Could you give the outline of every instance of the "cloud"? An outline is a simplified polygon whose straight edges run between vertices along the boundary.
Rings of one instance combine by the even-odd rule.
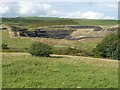
[[[9,6],[6,5],[6,3],[0,2],[0,13],[1,17],[3,14],[10,13],[10,9]]]
[[[112,9],[117,8],[118,8],[118,2],[112,2],[108,3],[104,3],[100,4],[103,5],[109,8],[114,8]]]
[[[17,16],[41,16],[46,17],[44,16],[51,17],[55,17],[70,18],[79,18],[94,19],[115,19],[115,17],[110,17],[112,16],[105,15],[102,13],[94,11],[67,11],[67,13],[64,9],[64,11],[56,9],[57,8],[51,5],[52,4],[44,3],[32,2],[24,1],[20,1],[15,3],[10,2],[12,3],[5,2],[7,3],[3,2],[5,3],[0,3],[0,15],[7,16],[7,17],[12,16],[10,17]]]
[[[0,2],[0,17],[3,17],[1,16],[6,17],[11,17],[19,15],[18,14],[18,3],[16,2]]]
[[[29,3],[25,2],[22,2],[22,0],[19,4],[19,13],[22,15],[33,14],[37,12],[37,7],[38,9],[37,5],[35,5],[31,3],[27,2]]]
[[[33,2],[35,1],[38,2],[38,1],[41,2],[103,2],[101,3],[106,2],[119,2],[119,0],[29,0]],[[19,0],[2,0],[1,1],[8,2],[12,2],[21,1]],[[28,0],[23,0],[26,1]]]
[[[70,12],[64,13],[62,11],[62,15],[64,15],[60,17],[67,18],[80,18],[82,14],[82,12],[78,11],[74,12]]]
[[[42,3],[28,2],[23,1],[25,2],[20,2],[19,5],[19,11],[20,15],[25,15],[30,16],[28,15],[32,16],[30,15],[44,16],[55,15],[59,12],[53,8],[50,4]]]
[[[103,19],[115,19],[115,17],[110,16],[107,16],[103,17]]]
[[[93,11],[86,11],[88,12],[84,12],[82,15],[83,18],[92,19],[115,19],[115,17],[107,16],[102,13]]]
[[[79,12],[66,13],[66,15],[62,17],[65,18],[79,18],[92,19],[115,19],[115,17],[107,16],[102,13],[93,11],[89,11],[83,12],[77,11]]]
[[[32,2],[24,1],[20,1],[18,2],[14,2],[16,3],[10,2],[0,2],[0,18],[2,16],[6,17],[21,16],[34,16],[32,15],[37,16],[53,16],[57,15],[58,11],[59,10],[54,9],[50,4],[44,3]]]
[[[19,2],[19,14],[22,15],[37,15],[42,12],[44,11],[44,10],[43,6],[39,3],[36,3],[32,2],[34,3],[30,2],[23,1]]]
[[[5,3],[0,2],[0,6],[1,4],[0,9],[0,13],[3,14],[4,14],[10,11],[10,8],[9,7],[5,5]]]
[[[88,12],[84,12],[82,15],[83,18],[92,19],[100,19],[105,16],[101,13],[93,11],[86,11]]]

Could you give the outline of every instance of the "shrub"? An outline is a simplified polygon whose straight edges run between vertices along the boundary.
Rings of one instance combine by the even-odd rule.
[[[95,57],[100,57],[109,58],[116,59],[120,59],[118,53],[119,55],[119,50],[120,44],[118,44],[118,39],[119,41],[118,34],[117,33],[113,33],[109,35],[104,38],[102,42],[97,45],[96,48],[93,49],[93,53]]]
[[[65,55],[65,50],[64,49],[60,50],[62,49],[55,49],[55,47],[52,51],[52,53],[61,55]]]
[[[2,43],[2,49],[9,49],[8,45],[4,43]]]
[[[82,52],[81,51],[75,48],[68,47],[66,48],[58,49],[60,48],[55,49],[55,47],[53,51],[54,54],[67,55],[80,55],[78,54]]]
[[[79,51],[75,48],[68,47],[66,50],[66,54],[69,55],[79,55],[77,54],[81,51]]]
[[[52,52],[50,51],[52,50],[51,46],[48,45],[43,43],[38,42],[34,42],[34,44],[33,42],[29,49],[29,53],[35,56],[49,57]]]

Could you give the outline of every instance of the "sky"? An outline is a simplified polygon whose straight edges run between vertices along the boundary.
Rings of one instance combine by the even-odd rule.
[[[68,18],[77,18],[94,19],[118,19],[118,2],[50,2],[30,1],[19,1],[9,2],[5,2],[1,1],[0,4],[0,17],[9,17],[32,16],[47,17],[51,17]]]

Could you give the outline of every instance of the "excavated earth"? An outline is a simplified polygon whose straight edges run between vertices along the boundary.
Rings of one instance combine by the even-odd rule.
[[[12,34],[13,35],[19,37],[38,37],[47,38],[62,39],[77,40],[83,39],[86,38],[102,38],[109,34],[113,32],[116,32],[118,29],[118,27],[113,27],[107,28],[107,29],[100,26],[76,26],[73,25],[69,26],[54,26],[35,28],[30,30],[24,27],[18,26],[10,26],[9,29]]]

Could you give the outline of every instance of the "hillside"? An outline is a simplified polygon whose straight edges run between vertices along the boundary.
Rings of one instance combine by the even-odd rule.
[[[87,57],[89,58],[83,57],[78,57],[72,56],[68,57],[64,56],[55,56],[55,55],[50,58],[40,57],[34,57],[28,54],[24,53],[3,53],[3,88],[47,88],[118,88],[118,62],[116,61],[104,59],[98,59]]]
[[[118,24],[118,20],[106,20],[108,19],[104,20],[105,19],[101,20],[103,19],[98,20],[92,19],[74,19],[74,21],[78,23],[80,25],[102,25],[107,26],[105,25],[109,26],[112,25],[117,25]]]
[[[2,38],[2,46],[4,42],[4,44],[8,45],[8,49],[2,49],[0,55],[2,55],[2,71],[3,76],[2,79],[3,79],[2,86],[4,88],[118,88],[118,60],[98,58],[93,58],[93,48],[94,48],[102,41],[105,36],[111,33],[117,32],[118,31],[117,22],[116,20],[102,20],[72,19],[57,18],[45,17],[17,17],[15,18],[3,18],[3,22],[0,26],[0,35]],[[31,44],[36,41],[50,45],[52,49],[52,54],[50,54],[50,57],[41,57],[33,56],[28,53]],[[66,54],[66,51],[71,53]],[[75,51],[80,51],[78,52],[74,54]],[[37,51],[39,51],[38,48]],[[71,55],[73,54],[74,56]]]
[[[8,30],[9,28],[3,30],[3,28],[0,32],[1,34],[2,32],[2,37],[3,43],[7,43],[10,48],[28,48],[30,44],[34,41],[38,41],[49,44],[55,47],[74,47],[82,49],[88,52],[91,52],[94,47],[108,34],[112,32],[116,31],[117,27],[116,24],[117,20],[99,20],[75,19],[70,19],[60,18],[42,17],[18,17],[14,18],[3,18],[3,27],[7,25],[9,25],[16,28],[15,31]],[[24,31],[25,28],[25,30],[27,29],[29,31]],[[97,24],[102,24],[98,26]],[[87,25],[90,24],[92,25]]]
[[[76,22],[71,19],[66,19],[58,18],[44,17],[19,17],[15,18],[2,18],[2,22],[5,24],[12,24],[26,26],[32,28],[34,28],[42,26],[48,26],[51,25],[49,26],[54,25],[71,25],[78,24]]]
[[[34,28],[42,26],[46,26],[57,25],[114,25],[118,24],[118,20],[101,20],[87,19],[76,19],[64,18],[50,17],[17,17],[15,18],[2,18],[2,22],[5,24],[14,24],[21,25],[25,26],[24,25],[29,27],[31,28],[35,27]]]
[[[109,34],[109,33],[113,32],[117,30],[117,26],[116,26],[118,22],[117,20],[101,20],[83,19],[74,19],[51,17],[18,17],[14,18],[2,18],[3,23],[4,25],[8,25],[12,28],[9,28],[13,30],[20,33],[16,36],[31,37],[43,37],[48,38],[63,39],[67,39],[78,40],[86,38],[102,38]]]

